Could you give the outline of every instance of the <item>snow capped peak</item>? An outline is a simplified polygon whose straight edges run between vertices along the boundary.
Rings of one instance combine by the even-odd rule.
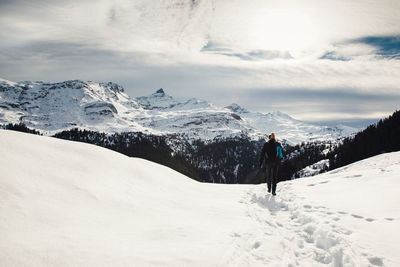
[[[274,116],[290,120],[297,121],[297,120],[287,114],[280,111],[274,111],[270,113],[273,117]]]
[[[100,83],[100,85],[104,88],[106,88],[116,93],[119,93],[124,92],[124,88],[121,86],[115,83],[111,82],[106,82],[108,83]]]
[[[180,103],[177,101],[172,97],[166,94],[162,88],[160,88],[154,93],[149,96],[144,96],[136,98],[136,100],[144,109],[151,110],[158,110],[169,109],[174,107]]]
[[[226,107],[228,109],[234,112],[239,114],[242,113],[249,113],[249,111],[239,105],[235,103],[232,103],[232,104]]]
[[[162,97],[166,96],[165,92],[164,92],[163,88],[161,88],[157,90],[156,93],[155,93],[151,96],[158,97]]]
[[[212,108],[213,106],[212,104],[207,101],[194,98],[192,98],[181,104],[179,105],[179,109],[197,109]]]

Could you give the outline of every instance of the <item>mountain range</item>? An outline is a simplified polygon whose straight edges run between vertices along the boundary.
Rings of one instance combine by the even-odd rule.
[[[245,136],[253,140],[259,140],[265,138],[268,133],[275,132],[280,141],[289,145],[293,145],[303,142],[333,140],[349,135],[359,129],[343,126],[332,127],[315,125],[297,120],[288,115],[278,111],[267,113],[252,112],[234,103],[226,107],[218,107],[207,101],[193,98],[185,101],[178,101],[161,89],[150,95],[133,98],[126,94],[123,87],[111,82],[103,83],[75,80],[53,83],[36,81],[14,82],[0,79],[0,124],[13,123],[22,123],[47,135],[74,128],[84,129],[109,133],[128,132],[139,132],[155,135],[177,135],[189,141],[194,140],[210,141],[215,139]]]

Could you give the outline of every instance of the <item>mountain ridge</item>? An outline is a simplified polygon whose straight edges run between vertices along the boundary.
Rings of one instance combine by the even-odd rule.
[[[178,101],[166,93],[162,87],[150,95],[132,98],[125,91],[123,87],[115,83],[99,83],[90,81],[72,80],[54,83],[49,83],[38,81],[12,82],[0,78],[0,123],[23,123],[28,126],[49,134],[59,131],[70,129],[74,127],[111,133],[116,132],[141,132],[158,135],[177,134],[191,139],[210,140],[245,135],[254,140],[265,138],[268,133],[275,132],[279,139],[292,145],[298,143],[319,140],[331,140],[346,136],[357,130],[337,127],[330,127],[318,126],[296,120],[287,114],[277,111],[265,114],[257,112],[252,112],[234,103],[226,107],[218,107],[207,101],[194,98],[183,101]]]

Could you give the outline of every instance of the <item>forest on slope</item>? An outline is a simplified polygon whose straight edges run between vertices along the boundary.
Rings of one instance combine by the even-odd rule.
[[[265,140],[254,141],[245,136],[230,138],[222,138],[207,142],[199,140],[190,143],[176,135],[160,136],[134,132],[108,134],[95,131],[72,129],[55,134],[54,137],[69,140],[93,144],[119,152],[128,156],[146,159],[171,168],[193,179],[201,182],[234,184],[251,183],[255,184],[265,182],[265,177],[260,177],[258,164],[261,149]],[[289,180],[295,178],[300,178],[299,171],[308,166],[325,159],[329,159],[329,166],[324,166],[319,172],[323,172],[341,167],[363,159],[387,152],[400,151],[400,112],[396,111],[389,117],[369,126],[364,130],[355,135],[343,139],[339,142],[325,141],[318,141],[300,144],[293,146],[284,144],[285,155],[280,172],[280,181]],[[22,124],[8,124],[1,128],[37,134],[41,132],[29,128]]]
[[[332,170],[379,154],[391,152],[400,151],[400,111],[395,111],[392,115],[387,118],[381,120],[376,124],[370,125],[364,130],[358,133],[353,137],[346,137],[341,144],[329,154],[330,170]]]

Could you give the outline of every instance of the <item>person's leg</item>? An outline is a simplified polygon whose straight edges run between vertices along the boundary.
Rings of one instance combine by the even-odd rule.
[[[278,163],[274,163],[273,169],[272,188],[272,194],[276,195],[277,179],[278,175],[279,165]]]
[[[267,181],[268,192],[270,193],[271,191],[272,182],[273,168],[270,167],[272,167],[271,164],[268,164],[266,169]]]

